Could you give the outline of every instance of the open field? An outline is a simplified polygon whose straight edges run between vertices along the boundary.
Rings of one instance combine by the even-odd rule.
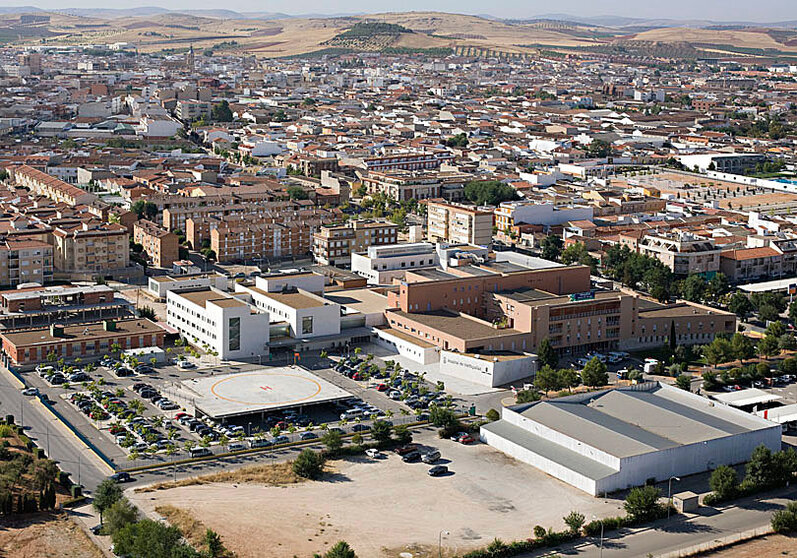
[[[0,533],[0,555],[4,558],[102,558],[102,552],[94,546],[85,533],[64,514],[39,513],[28,516],[4,520]]]
[[[700,558],[772,558],[786,556],[797,556],[797,538],[780,535],[773,535],[764,537],[723,550],[706,554],[702,554]]]
[[[357,23],[363,21],[398,24],[413,32],[353,44],[354,49],[368,44],[374,50],[390,47],[418,49],[471,47],[508,53],[531,54],[538,52],[533,45],[544,45],[548,48],[565,47],[598,47],[631,41],[652,45],[665,44],[691,44],[706,48],[773,49],[785,52],[797,52],[797,40],[788,32],[777,32],[764,28],[747,28],[740,30],[664,27],[629,35],[628,30],[551,21],[525,23],[486,19],[476,16],[435,12],[390,13],[348,17],[267,19],[226,19],[170,12],[121,18],[81,17],[64,14],[51,14],[51,21],[33,26],[17,25],[19,16],[14,14],[0,15],[0,41],[28,44],[79,45],[130,43],[142,52],[178,52],[192,46],[201,52],[208,49],[217,53],[254,54],[263,57],[293,56],[325,50],[331,40]]]
[[[428,466],[420,463],[404,463],[394,454],[383,460],[358,459],[333,462],[324,480],[278,487],[231,483],[184,487],[163,491],[129,494],[138,505],[150,512],[160,506],[172,506],[219,533],[227,546],[241,558],[260,556],[263,541],[272,541],[271,557],[306,556],[326,549],[339,540],[347,540],[362,558],[393,557],[410,548],[416,556],[437,555],[438,534],[443,529],[451,534],[443,536],[443,546],[449,554],[489,544],[495,536],[507,541],[531,536],[535,524],[562,529],[564,525],[561,518],[572,510],[578,510],[588,517],[619,514],[622,501],[592,498],[529,466],[515,461],[485,445],[464,446],[447,440],[438,440],[430,432],[422,439],[439,448],[452,474],[436,478],[427,476]]]

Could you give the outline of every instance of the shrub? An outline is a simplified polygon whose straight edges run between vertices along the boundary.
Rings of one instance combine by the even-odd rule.
[[[535,525],[533,529],[534,537],[538,539],[542,539],[546,534],[546,532],[545,528],[540,525]]]
[[[736,471],[732,468],[723,464],[713,471],[710,477],[709,484],[713,492],[714,499],[712,503],[715,503],[732,498],[737,494],[739,489],[738,478]]]
[[[293,472],[298,476],[309,479],[314,480],[320,477],[323,473],[324,459],[321,454],[309,449],[304,449],[297,457],[292,466]]]
[[[777,511],[773,514],[771,521],[771,525],[774,531],[778,533],[789,533],[797,531],[797,502],[789,502],[786,509]]]
[[[632,520],[637,521],[645,521],[652,520],[661,515],[662,506],[658,502],[660,495],[660,490],[653,486],[635,487],[629,492],[624,504],[624,508]]]
[[[493,409],[489,409],[486,414],[486,418],[490,421],[496,421],[500,419],[500,416],[497,410]]]
[[[564,522],[569,528],[571,533],[578,534],[581,530],[581,529],[585,522],[585,515],[575,511],[571,511],[568,515],[563,518]]]

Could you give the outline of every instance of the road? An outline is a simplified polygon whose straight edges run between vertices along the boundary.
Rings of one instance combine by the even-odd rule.
[[[95,454],[57,419],[34,397],[27,397],[22,395],[17,383],[4,369],[0,374],[0,409],[4,415],[13,414],[17,424],[22,424],[26,435],[36,442],[38,446],[44,449],[48,457],[56,461],[63,470],[69,472],[73,481],[84,486],[86,490],[91,491],[112,472]]]
[[[674,552],[727,537],[731,537],[740,533],[768,525],[773,512],[782,507],[797,496],[797,488],[759,498],[751,498],[740,500],[735,506],[726,508],[721,511],[710,508],[701,508],[701,514],[690,514],[656,522],[652,527],[626,532],[620,531],[608,534],[604,539],[602,553],[599,538],[591,539],[587,542],[581,541],[572,545],[565,545],[549,551],[526,554],[523,558],[564,555],[588,558],[636,558],[646,556],[664,556]]]

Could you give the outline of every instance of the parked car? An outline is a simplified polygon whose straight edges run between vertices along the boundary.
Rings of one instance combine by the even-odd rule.
[[[39,389],[34,387],[30,387],[23,390],[21,391],[22,395],[27,396],[35,396],[39,394]]]
[[[421,460],[422,458],[420,451],[415,450],[409,452],[402,456],[402,460],[406,463],[417,462]]]
[[[241,451],[247,449],[246,443],[245,442],[241,442],[235,441],[237,442],[231,442],[228,446],[228,451],[232,452],[237,451]]]
[[[129,473],[125,472],[118,472],[113,474],[108,478],[118,483],[122,483],[131,482],[135,480]]]
[[[369,457],[375,459],[380,459],[384,457],[384,453],[383,455],[378,449],[372,448],[368,448],[365,453]]]
[[[343,412],[340,416],[340,420],[350,420],[359,417],[363,416],[363,410],[354,408],[356,409],[350,409]]]
[[[436,450],[432,450],[422,455],[422,461],[425,463],[430,464],[435,462],[439,460],[441,456],[440,452]]]
[[[413,451],[417,451],[420,446],[417,444],[412,444],[406,444],[406,445],[395,448],[394,451],[397,454],[402,456]]]
[[[301,434],[300,439],[303,441],[317,439],[318,435],[312,432],[305,432]]]
[[[455,435],[451,438],[452,440],[463,444],[467,444],[475,442],[475,438],[468,433],[464,432],[460,432]]]
[[[443,465],[438,465],[429,469],[428,475],[433,477],[437,476],[441,476],[447,474],[449,470],[447,466]]]
[[[200,447],[198,448],[192,448],[189,452],[190,457],[193,458],[203,457],[212,455],[211,449],[207,448]]]
[[[195,364],[187,360],[180,360],[177,365],[180,369],[184,370],[196,368]]]
[[[369,425],[361,424],[355,424],[352,428],[353,433],[354,432],[366,432],[371,430],[371,428]]]
[[[287,436],[281,435],[273,438],[272,441],[274,445],[289,443],[291,441],[290,440]]]
[[[251,442],[251,448],[264,448],[270,446],[274,444],[269,440],[265,439],[256,439]]]

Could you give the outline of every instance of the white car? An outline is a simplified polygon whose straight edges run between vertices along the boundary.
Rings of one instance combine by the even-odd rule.
[[[34,396],[39,394],[39,392],[38,388],[33,387],[29,387],[21,391],[22,395],[27,396]]]
[[[241,442],[235,441],[237,442],[233,442],[229,443],[227,448],[229,452],[240,451],[247,449],[247,446],[245,442]]]
[[[187,360],[182,360],[178,362],[178,368],[185,370],[190,369],[196,368],[195,364]]]
[[[376,459],[380,459],[384,457],[384,456],[378,449],[372,448],[370,448],[366,450],[366,455],[371,458]]]

